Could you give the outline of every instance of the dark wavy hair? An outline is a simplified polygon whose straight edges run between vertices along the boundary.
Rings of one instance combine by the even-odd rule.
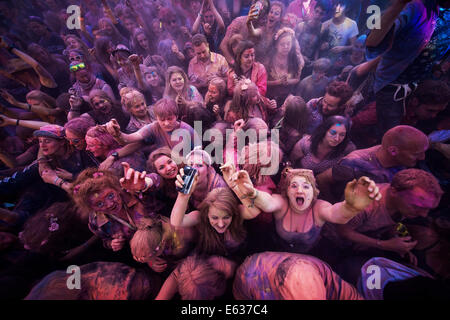
[[[351,122],[348,118],[341,116],[331,116],[324,120],[314,131],[311,136],[311,150],[314,155],[317,156],[318,147],[321,142],[324,138],[326,134],[331,127],[336,124],[341,124],[345,125],[346,131],[346,135],[343,141],[337,146],[327,155],[326,159],[333,159],[338,157],[342,155],[344,151],[347,147],[350,142],[350,136]]]
[[[236,53],[235,58],[235,63],[233,67],[233,68],[237,76],[242,76],[243,74],[240,63],[241,57],[244,51],[252,48],[256,48],[254,42],[248,40],[244,40],[239,42]]]

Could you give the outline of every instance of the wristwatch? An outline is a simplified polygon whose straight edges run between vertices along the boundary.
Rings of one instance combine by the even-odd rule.
[[[114,160],[118,160],[120,158],[118,152],[116,151],[112,153],[111,156],[112,156],[116,159]]]

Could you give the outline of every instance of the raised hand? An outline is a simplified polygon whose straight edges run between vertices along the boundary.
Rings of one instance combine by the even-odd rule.
[[[118,124],[117,120],[113,118],[109,122],[105,124],[107,130],[109,134],[116,138],[120,137],[121,133],[120,129],[120,125]]]
[[[1,89],[0,92],[0,96],[4,99],[9,103],[13,105],[14,105],[18,102],[17,101],[7,90],[3,89]]]
[[[183,175],[184,177],[184,169],[182,168],[181,167],[178,175],[177,175],[175,183],[176,187],[180,189],[183,188],[184,184]],[[194,179],[191,189],[188,195],[189,196],[191,196],[195,189],[198,182],[198,173],[196,173]],[[179,194],[183,195],[185,194],[179,191]]]
[[[243,170],[234,173],[231,178],[233,185],[232,189],[239,197],[243,196],[244,197],[248,197],[252,198],[256,196],[256,191],[250,178],[247,171]]]
[[[223,165],[220,167],[224,180],[231,189],[234,184],[232,181],[232,177],[236,171],[236,169],[233,163],[232,162],[228,162]]]
[[[220,111],[220,109],[218,105],[216,104],[214,105],[212,110],[215,115],[218,115]]]
[[[111,242],[111,247],[113,251],[118,251],[122,249],[126,241],[126,240],[121,233],[120,235],[115,236],[115,237]]]
[[[129,56],[128,59],[132,64],[134,66],[140,67],[139,66],[140,62],[141,64],[141,59],[137,54],[133,54]]]
[[[140,172],[135,170],[126,162],[122,162],[121,164],[124,170],[124,176],[119,180],[122,188],[130,192],[141,192],[149,187],[146,183],[145,176],[146,178],[146,171]]]
[[[242,119],[238,119],[240,120],[235,121],[233,125],[234,131],[236,132],[240,130],[245,125],[245,121]]]
[[[368,178],[363,176],[358,179],[358,181],[354,180],[348,183],[345,189],[345,200],[346,204],[350,206],[357,211],[362,211],[373,202],[373,200],[379,201],[381,199],[381,195],[378,188],[375,183],[375,182]]]

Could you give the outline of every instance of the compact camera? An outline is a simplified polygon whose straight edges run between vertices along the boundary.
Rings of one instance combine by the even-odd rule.
[[[183,187],[181,188],[176,187],[178,191],[185,194],[189,194],[191,190],[192,186],[195,176],[197,173],[197,169],[193,168],[189,166],[185,166],[184,168],[183,183]]]

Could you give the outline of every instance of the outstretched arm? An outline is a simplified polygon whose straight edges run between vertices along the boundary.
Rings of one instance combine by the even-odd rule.
[[[189,194],[186,194],[179,192],[175,203],[172,210],[170,218],[170,222],[173,226],[178,227],[191,227],[197,225],[200,221],[200,211],[193,211],[186,215],[186,211],[188,208],[189,200],[195,188],[198,179],[198,175],[196,175],[192,186]],[[178,188],[183,188],[183,181],[182,177],[184,174],[184,170],[180,168],[180,173],[177,177],[175,183]]]
[[[319,204],[318,218],[324,222],[329,222],[337,224],[345,224],[360,212],[369,206],[374,200],[377,201],[381,200],[381,195],[377,186],[372,180],[366,177],[360,177],[357,182],[355,179],[348,183],[345,189],[345,200],[333,205],[325,201],[320,201]]]
[[[397,18],[402,11],[408,3],[413,0],[395,0],[381,16],[381,29],[372,29],[367,37],[366,42],[366,47],[375,47],[379,45],[384,39],[394,24]]]
[[[0,38],[0,47],[6,48],[10,52],[14,54],[27,63],[31,66],[38,75],[41,84],[46,87],[51,88],[55,88],[58,86],[57,84],[49,72],[45,68],[29,55],[9,45],[5,42],[3,38]]]

